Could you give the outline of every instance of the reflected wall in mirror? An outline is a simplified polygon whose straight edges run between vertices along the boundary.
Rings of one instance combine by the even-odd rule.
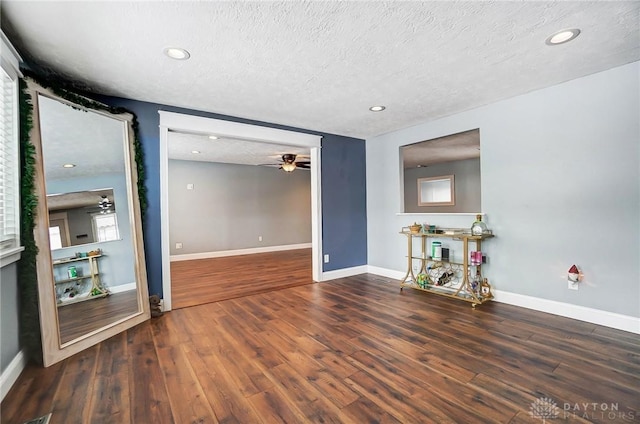
[[[46,195],[49,213],[49,227],[51,250],[60,249],[64,247],[79,246],[92,243],[120,240],[120,233],[113,189],[98,189],[78,192],[51,194]]]
[[[401,169],[401,182],[403,186],[403,197],[402,210],[406,213],[477,213],[481,211],[480,137],[479,129],[472,130],[400,147]],[[423,191],[432,181],[440,181],[440,189],[447,184],[442,181],[446,177],[450,178],[451,200],[425,201],[431,191]]]
[[[30,136],[36,150],[36,191],[38,195],[38,216],[33,236],[39,248],[37,265],[44,366],[48,366],[149,318],[148,293],[142,239],[136,169],[134,161],[132,116],[128,114],[110,114],[100,108],[87,110],[88,98],[80,106],[55,95],[32,81],[28,81],[28,91],[32,98],[34,127]]]

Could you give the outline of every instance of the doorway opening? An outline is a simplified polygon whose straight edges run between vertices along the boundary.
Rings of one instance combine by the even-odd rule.
[[[208,143],[215,143],[221,140],[226,140],[226,145],[238,147],[245,143],[250,143],[263,149],[275,145],[293,152],[308,155],[308,170],[299,170],[295,172],[308,172],[310,180],[311,230],[311,276],[313,281],[321,281],[322,265],[320,174],[320,157],[321,137],[297,132],[215,119],[198,117],[176,113],[160,111],[160,157],[162,252],[164,310],[172,310],[171,254],[172,250],[169,221],[170,211],[169,197],[170,193],[169,170],[169,141],[176,133],[196,136]],[[194,184],[187,184],[187,189],[194,189]],[[220,142],[220,150],[224,150],[225,143]],[[243,149],[232,148],[232,153]],[[251,165],[260,165],[264,163],[257,162]]]

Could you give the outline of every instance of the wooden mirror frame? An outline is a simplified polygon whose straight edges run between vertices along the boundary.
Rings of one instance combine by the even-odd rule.
[[[35,174],[34,185],[37,198],[36,217],[33,235],[38,251],[36,258],[36,264],[42,351],[42,363],[46,367],[84,350],[131,327],[150,319],[147,278],[144,253],[140,203],[138,193],[138,176],[134,143],[133,115],[126,113],[113,114],[105,110],[96,109],[76,104],[57,95],[51,90],[43,87],[31,79],[26,79],[26,94],[30,96],[32,112],[32,126],[29,137],[35,150]],[[125,123],[128,147],[125,151],[125,168],[128,173],[127,196],[129,200],[130,220],[138,305],[138,311],[133,314],[64,344],[60,343],[58,315],[54,285],[52,254],[50,250],[48,206],[47,205],[38,99],[40,95],[44,96],[78,109],[102,115]],[[97,103],[87,99],[87,103]]]

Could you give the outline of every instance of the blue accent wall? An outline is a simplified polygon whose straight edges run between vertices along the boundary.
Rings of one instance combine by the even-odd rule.
[[[330,262],[323,264],[323,271],[330,271],[367,264],[366,180],[365,157],[365,144],[364,140],[350,138],[332,135],[325,135],[322,142],[321,157],[321,172],[323,228],[323,254],[329,254]]]
[[[331,261],[323,266],[323,270],[327,271],[367,264],[365,142],[361,139],[340,136],[286,126],[159,104],[106,96],[96,96],[97,100],[116,107],[123,107],[136,114],[139,124],[140,137],[144,152],[144,160],[148,206],[145,218],[144,239],[149,287],[149,294],[162,294],[162,260],[161,243],[159,137],[159,110],[294,131],[323,136],[321,153],[323,234],[323,252],[330,254]]]

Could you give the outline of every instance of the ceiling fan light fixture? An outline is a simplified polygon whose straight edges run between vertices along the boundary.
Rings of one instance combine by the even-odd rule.
[[[101,214],[104,214],[111,213],[111,207],[113,206],[113,202],[110,201],[106,195],[103,195],[98,203],[98,205],[101,210]]]
[[[568,29],[559,31],[549,36],[545,41],[546,44],[552,46],[566,43],[576,38],[580,33],[580,29],[575,28],[573,29]]]
[[[164,49],[164,54],[170,58],[177,60],[186,60],[190,58],[190,53],[186,50],[182,48],[173,47],[169,47]]]
[[[376,105],[378,106],[373,106],[369,108],[370,111],[375,112],[380,112],[385,110],[386,108],[387,107],[380,105]]]
[[[296,165],[295,162],[286,162],[288,163],[283,163],[281,167],[285,172],[292,172],[296,169]]]

